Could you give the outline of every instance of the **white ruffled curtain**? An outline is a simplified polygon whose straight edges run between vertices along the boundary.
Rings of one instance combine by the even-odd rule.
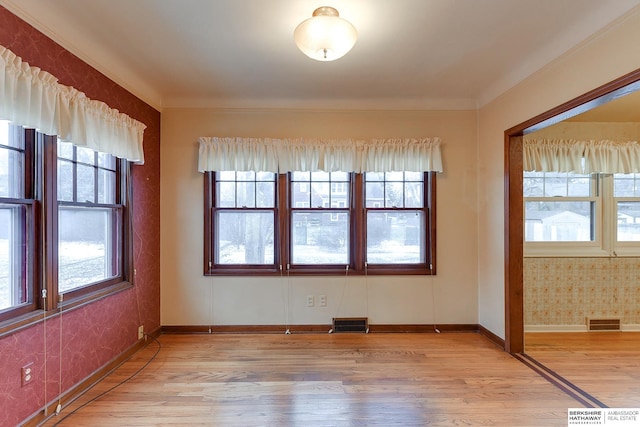
[[[585,174],[596,173],[640,173],[640,144],[636,141],[614,141],[608,140],[596,141],[592,140],[586,141],[554,139],[537,140],[531,139],[525,139],[523,143],[523,169],[527,171],[550,172],[569,172]]]
[[[48,135],[57,135],[64,141],[139,163],[144,163],[143,146],[143,134],[145,125],[114,109],[108,107],[105,103],[87,98],[85,94],[73,88],[59,84],[57,78],[36,67],[32,67],[8,49],[0,45],[0,119],[7,120],[19,125],[35,128]]]
[[[443,172],[439,138],[408,139],[374,139],[369,141],[346,139],[306,139],[302,138],[286,139],[200,137],[199,142],[199,155],[198,168],[199,172],[231,170],[244,171],[248,170],[281,173],[293,171],[336,171],[353,172],[426,171]]]

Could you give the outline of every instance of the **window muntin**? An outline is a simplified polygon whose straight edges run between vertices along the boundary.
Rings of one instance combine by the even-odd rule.
[[[297,265],[350,265],[350,224],[351,220],[350,197],[350,174],[343,172],[291,172],[290,177],[290,187],[292,203],[290,219],[290,231],[292,238],[290,243],[291,259],[290,263],[293,268]]]
[[[425,204],[425,181],[423,173],[409,172],[387,172],[385,173],[365,173],[365,180],[366,250],[365,256],[367,265],[384,264],[425,264],[427,259],[426,236],[427,226]]]
[[[219,266],[257,265],[270,266],[275,265],[276,199],[276,174],[266,172],[222,171],[215,174],[216,197],[213,216],[214,233],[213,251],[214,255],[213,264]]]

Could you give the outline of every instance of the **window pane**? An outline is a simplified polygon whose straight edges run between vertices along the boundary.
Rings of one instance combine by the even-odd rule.
[[[116,157],[112,155],[103,153],[98,153],[98,166],[102,168],[113,170],[115,171],[116,167]]]
[[[256,175],[256,180],[259,181],[275,181],[276,177],[276,174],[272,172],[257,172]]]
[[[119,271],[114,267],[120,243],[112,241],[113,231],[113,220],[115,212],[107,208],[93,208],[59,207],[58,228],[59,292],[64,292],[119,275]]]
[[[326,264],[349,264],[349,213],[342,211],[316,212],[308,211],[306,212],[294,212],[292,216],[292,240],[291,244],[292,252],[292,263],[297,264],[313,265]]]
[[[640,196],[640,174],[630,174],[614,174],[614,197],[636,197]]]
[[[568,192],[567,181],[565,177],[557,177],[558,174],[546,173],[547,177],[545,179],[545,190],[544,197],[568,196]]]
[[[640,202],[617,202],[617,241],[640,241]]]
[[[424,206],[423,197],[423,182],[405,182],[405,207],[410,208],[420,208]]]
[[[217,182],[216,187],[216,207],[236,207],[235,194],[235,182]]]
[[[257,207],[275,207],[275,181],[271,181],[261,182],[256,183],[257,189],[257,199],[256,203]]]
[[[524,172],[523,183],[523,193],[524,197],[544,197],[544,173],[540,172]]]
[[[303,172],[296,171],[292,172],[292,181],[310,181],[310,172]]]
[[[255,184],[254,180],[249,182],[237,182],[237,207],[243,207],[252,208],[256,206],[255,197]]]
[[[590,197],[592,194],[592,179],[590,175],[567,173],[562,172],[558,173],[552,172],[525,172],[523,176],[523,195],[526,197],[556,197],[560,196],[579,197]]]
[[[236,180],[239,181],[254,181],[255,179],[255,172],[251,171],[240,171],[236,172]]]
[[[365,193],[366,191],[366,208],[378,208],[384,206],[384,182],[366,182]],[[369,174],[366,175],[369,177]]]
[[[568,174],[567,181],[568,179],[568,190],[567,195],[570,197],[587,197],[591,196],[591,184],[592,180],[591,177],[583,175],[576,175]]]
[[[219,181],[235,181],[236,172],[234,171],[219,171],[221,172],[216,172],[216,180]]]
[[[23,233],[25,219],[23,207],[19,206],[4,204],[0,204],[0,310],[2,310],[19,305],[28,301],[28,297],[22,267],[26,261],[24,258],[25,253],[24,248],[25,243]]]
[[[24,155],[22,151],[5,148],[0,147],[0,197],[15,198],[24,198],[24,168],[23,163]]]
[[[73,144],[59,140],[57,142],[57,156],[60,158],[68,159],[69,160],[73,160]]]
[[[239,212],[217,212],[215,220],[216,226],[215,241],[216,253],[215,264],[244,264],[261,265],[274,263],[274,211]]]
[[[310,185],[306,182],[295,182],[293,185],[293,189],[292,200],[293,204],[292,207],[297,208],[301,208],[310,207],[311,194],[310,189]]]
[[[74,183],[73,174],[73,163],[69,161],[58,159],[57,164],[57,196],[59,201],[73,201],[73,187]]]
[[[388,181],[403,181],[404,179],[403,172],[386,172],[385,175],[385,180]]]
[[[533,242],[538,241],[552,242],[557,241],[594,241],[594,203],[589,201],[541,202],[525,202],[525,240]]]
[[[329,201],[329,187],[328,182],[312,182],[311,187],[311,207],[316,208],[324,208],[330,206]]]
[[[385,203],[385,207],[397,207],[399,208],[404,207],[403,197],[404,195],[403,190],[403,186],[402,182],[385,182],[385,194],[386,198]]]
[[[345,172],[331,172],[330,174],[330,178],[332,182],[348,182],[349,180],[349,173]]]
[[[329,181],[330,179],[330,172],[318,171],[316,172],[312,172],[311,175],[311,180],[314,181]]]
[[[95,175],[94,177],[95,168],[94,167],[77,164],[77,202],[96,202],[95,193]]]
[[[82,147],[76,147],[76,158],[77,162],[84,163],[92,165],[95,165],[95,152],[92,150],[88,148]]]
[[[368,211],[367,216],[367,262],[371,264],[402,264],[425,263],[425,252],[422,248],[422,242],[425,235],[423,211]]]
[[[421,172],[405,172],[405,180],[408,181],[416,181],[423,182],[424,178],[424,174]]]
[[[24,149],[24,133],[22,127],[13,125],[10,121],[4,120],[0,120],[0,145],[3,145],[19,149]]]
[[[103,169],[98,169],[98,203],[109,204],[116,204],[116,172],[114,171]]]
[[[383,181],[384,179],[384,173],[382,172],[366,172],[365,175],[365,180],[368,181]]]

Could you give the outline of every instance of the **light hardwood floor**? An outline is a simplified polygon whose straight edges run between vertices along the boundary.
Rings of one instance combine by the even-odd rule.
[[[109,393],[65,418],[75,408],[133,373],[153,355],[158,343],[152,343],[91,390],[44,424],[66,426],[460,426],[567,426],[567,407],[581,407],[579,403],[481,335],[471,333],[415,334],[379,334],[208,335],[163,335],[159,338],[162,348],[153,362],[137,376]]]
[[[525,353],[590,394],[609,407],[622,408],[640,408],[640,332],[590,332],[554,333],[526,333],[525,338]]]

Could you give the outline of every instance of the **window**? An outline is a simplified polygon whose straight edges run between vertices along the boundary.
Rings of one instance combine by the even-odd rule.
[[[117,159],[113,156],[70,144],[59,140],[57,146],[58,241],[58,293],[66,293],[88,285],[120,278],[122,272],[123,232],[123,212],[124,206],[118,186],[119,178]]]
[[[214,263],[219,266],[247,265],[262,266],[275,266],[276,198],[275,173],[235,172],[216,172],[215,199],[213,213],[215,228]]]
[[[615,208],[616,214],[616,241],[619,247],[629,246],[633,246],[632,242],[640,242],[640,174],[631,173],[633,174],[616,174],[613,176]]]
[[[281,274],[285,271],[291,274],[382,274],[434,274],[435,246],[434,236],[435,214],[435,173],[391,172],[387,173],[293,172],[278,175],[264,173],[222,171],[205,173],[205,274]]]
[[[547,256],[551,255],[570,256],[604,256],[640,253],[640,174],[592,174],[588,175],[571,173],[525,172],[523,179],[525,222],[525,254],[532,256]]]
[[[291,243],[291,265],[318,265],[322,264],[345,265],[350,264],[350,247],[349,232],[351,217],[351,209],[347,206],[350,196],[346,189],[350,179],[349,174],[342,172],[292,172],[290,180],[291,196],[294,206],[309,206],[305,208],[291,208],[290,227],[292,236]]]
[[[37,308],[54,309],[61,300],[68,304],[84,301],[94,292],[104,294],[129,280],[130,269],[128,222],[126,212],[126,192],[128,176],[127,162],[106,154],[73,145],[5,121],[0,121],[0,321],[8,320]],[[41,295],[47,295],[46,304]],[[45,261],[40,261],[42,252]]]
[[[592,176],[569,173],[534,172],[525,172],[523,183],[525,202],[525,242],[592,242],[596,240],[597,222],[601,220],[597,214],[597,207],[599,200],[597,189],[597,175]]]
[[[427,259],[426,239],[420,237],[426,235],[426,218],[428,213],[425,209],[424,180],[422,173],[408,172],[389,172],[385,173],[365,173],[365,204],[367,231],[366,260],[367,264],[425,264]]]
[[[32,188],[31,170],[29,162],[33,152],[33,138],[25,142],[25,134],[21,127],[14,126],[9,121],[0,121],[0,320],[32,310],[34,306],[34,290],[35,282],[33,269],[34,261],[34,224],[35,204]]]

